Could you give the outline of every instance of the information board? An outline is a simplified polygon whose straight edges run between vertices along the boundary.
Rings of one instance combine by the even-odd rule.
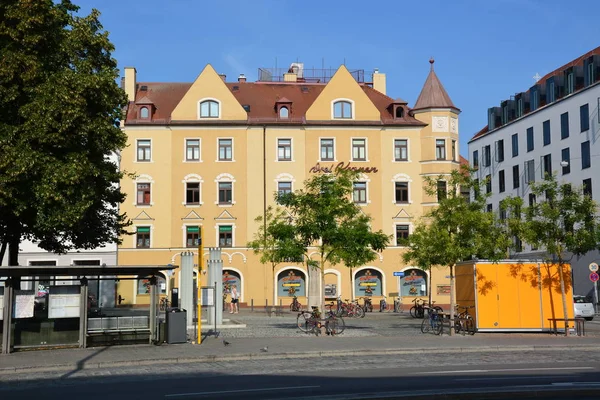
[[[49,289],[48,319],[67,318],[76,318],[80,317],[80,286],[51,286]]]
[[[214,288],[209,287],[207,288],[201,288],[201,305],[204,306],[214,306]]]
[[[14,295],[13,316],[15,319],[24,318],[30,318],[34,316],[35,294],[35,290],[15,290]]]

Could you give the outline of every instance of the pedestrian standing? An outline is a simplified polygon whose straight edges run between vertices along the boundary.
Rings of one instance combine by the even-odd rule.
[[[238,313],[239,311],[239,294],[237,290],[237,286],[236,285],[232,285],[231,294],[230,313]]]

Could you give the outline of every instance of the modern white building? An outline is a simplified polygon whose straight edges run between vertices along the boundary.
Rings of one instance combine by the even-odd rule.
[[[498,212],[500,200],[509,196],[520,196],[527,205],[536,200],[530,190],[530,182],[542,180],[546,172],[556,174],[559,181],[580,187],[596,201],[600,201],[600,46],[546,75],[527,91],[518,93],[488,110],[488,125],[475,135],[468,143],[470,165],[478,168],[476,177],[481,180],[491,178],[486,190],[491,194],[487,210]],[[589,262],[600,261],[600,253],[596,251],[581,257],[572,257],[574,294],[593,295],[593,284],[589,278]],[[512,255],[516,258],[534,258],[542,250],[534,250],[524,245],[520,251]]]

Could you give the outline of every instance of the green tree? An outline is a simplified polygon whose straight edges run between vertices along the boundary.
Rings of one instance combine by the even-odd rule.
[[[450,176],[429,177],[425,178],[425,191],[428,196],[438,196],[438,206],[428,212],[419,220],[415,229],[405,242],[409,249],[402,256],[405,263],[413,263],[426,270],[431,270],[433,266],[450,268],[451,297],[450,318],[454,320],[455,302],[455,286],[454,267],[460,262],[476,258],[486,259],[496,261],[502,258],[510,244],[509,238],[493,212],[486,212],[486,195],[482,194],[481,186],[485,184],[471,178],[473,170],[463,166],[462,170],[454,170]],[[476,193],[473,199],[469,199],[460,193],[460,187]],[[448,191],[440,191],[437,183],[446,179]],[[454,328],[451,323],[451,335]]]
[[[304,188],[282,196],[277,197],[277,202],[286,209],[294,217],[293,224],[296,239],[304,248],[308,268],[320,268],[320,288],[324,288],[324,271],[327,264],[334,265],[342,263],[351,268],[363,265],[374,260],[377,256],[376,252],[384,250],[391,239],[381,231],[373,232],[370,226],[371,218],[363,213],[358,205],[352,201],[353,183],[357,178],[357,174],[345,171],[332,174],[313,175],[304,182]],[[312,261],[308,256],[308,248],[316,248],[319,255],[319,260]],[[323,309],[323,293],[319,293],[316,298],[321,300],[320,304],[316,304],[316,299],[310,299],[314,305],[318,305]]]
[[[125,198],[118,185],[122,176],[116,164],[108,159],[109,155],[118,153],[126,144],[126,136],[119,127],[123,108],[127,103],[126,96],[116,83],[119,74],[116,61],[110,55],[114,49],[99,21],[99,12],[93,9],[89,16],[76,16],[78,8],[67,0],[3,0],[0,4],[0,154],[0,243],[0,260],[9,246],[9,265],[17,265],[18,245],[25,238],[37,241],[41,248],[54,252],[64,252],[74,248],[93,248],[109,242],[118,242],[129,222],[125,215],[119,213],[118,206]]]
[[[530,183],[530,192],[533,196],[530,205],[522,210],[522,200],[518,198],[508,198],[503,201],[502,207],[508,210],[513,217],[510,221],[509,232],[534,248],[544,249],[544,263],[548,265],[557,265],[559,284],[565,321],[567,327],[567,303],[565,293],[565,287],[571,284],[570,276],[565,276],[567,264],[574,255],[579,256],[595,249],[600,249],[600,220],[598,216],[598,206],[589,196],[585,195],[582,188],[574,188],[569,184],[560,184],[554,175],[547,175],[543,181]]]
[[[258,231],[254,234],[254,239],[248,243],[248,247],[252,249],[255,254],[260,254],[260,262],[265,265],[270,263],[272,271],[273,282],[275,282],[275,267],[282,262],[302,262],[305,250],[301,242],[297,240],[296,233],[294,227],[291,223],[291,217],[281,209],[270,206],[265,211],[264,216],[259,216],[254,220],[259,224]],[[273,305],[276,305],[277,290],[277,286],[274,284],[273,297]]]

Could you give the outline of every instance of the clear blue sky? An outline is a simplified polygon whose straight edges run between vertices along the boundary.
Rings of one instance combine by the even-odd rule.
[[[258,67],[278,67],[284,67],[297,60],[310,67],[334,67],[344,63],[350,68],[370,70],[377,68],[387,74],[387,94],[391,97],[401,97],[413,106],[429,71],[429,57],[434,56],[436,72],[455,104],[460,110],[460,153],[467,156],[467,141],[487,123],[486,110],[518,92],[526,90],[534,84],[533,76],[537,73],[542,76],[588,51],[600,45],[600,25],[598,17],[598,0],[482,0],[370,1],[256,0],[252,1],[158,0],[73,0],[86,15],[93,7],[102,12],[101,20],[116,48],[114,55],[120,66],[136,66],[139,81],[192,82],[208,62],[232,81],[242,72],[252,81],[256,80]]]

